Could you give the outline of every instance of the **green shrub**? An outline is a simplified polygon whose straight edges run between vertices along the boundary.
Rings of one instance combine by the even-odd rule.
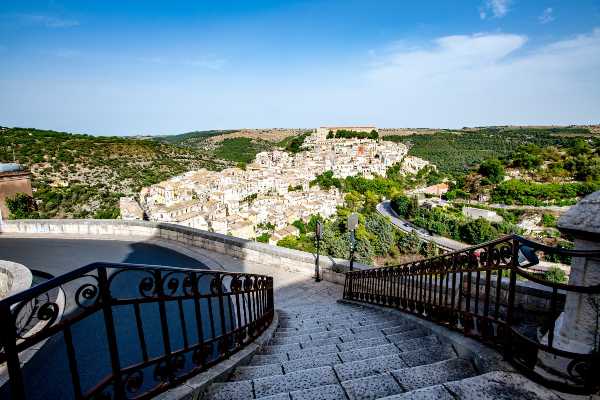
[[[556,283],[566,283],[568,279],[566,273],[561,269],[557,267],[550,267],[544,274],[544,278],[549,281]]]

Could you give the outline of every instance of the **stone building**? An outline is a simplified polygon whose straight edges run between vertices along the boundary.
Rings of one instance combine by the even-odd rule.
[[[31,173],[18,164],[14,163],[0,163],[0,219],[8,219],[8,209],[6,205],[6,199],[11,197],[18,193],[23,193],[32,196]]]

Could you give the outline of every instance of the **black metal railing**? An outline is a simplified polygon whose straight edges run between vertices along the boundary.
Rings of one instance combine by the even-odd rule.
[[[599,257],[600,253],[558,249],[527,240],[514,234],[491,242],[435,257],[400,265],[346,273],[344,299],[370,303],[402,310],[462,332],[466,335],[495,346],[504,353],[505,357],[527,375],[548,386],[575,393],[593,393],[599,389],[600,354],[598,347],[598,328],[600,296],[600,286],[580,286],[550,282],[527,269],[540,261],[536,252],[557,253],[564,257]],[[584,354],[566,350],[555,335],[558,320],[574,310],[566,304],[568,295],[578,296],[571,306],[595,307],[596,317],[592,350]],[[594,321],[587,321],[590,329],[594,329]]]
[[[16,399],[50,398],[99,399],[149,398],[207,369],[241,349],[258,336],[269,326],[273,317],[273,278],[259,275],[142,265],[94,263],[40,284],[26,291],[0,301],[0,364],[6,363],[9,380],[0,390],[0,397]],[[31,349],[39,349],[27,363],[23,362]]]

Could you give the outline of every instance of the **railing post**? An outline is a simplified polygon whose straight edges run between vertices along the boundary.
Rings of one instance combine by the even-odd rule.
[[[512,333],[511,329],[513,322],[513,317],[516,289],[516,276],[517,278],[516,270],[518,263],[519,242],[514,238],[512,241],[512,254],[510,266],[510,275],[507,299],[507,303],[506,326],[504,342],[504,358],[508,360],[512,359]]]
[[[593,295],[582,293],[568,292],[566,298],[564,312],[557,321],[555,330],[554,347],[561,349],[583,354],[598,350],[598,336],[600,332],[596,332],[597,326],[598,310],[594,308],[590,299]],[[559,220],[557,226],[559,230],[572,236],[575,243],[575,250],[600,251],[600,226],[598,214],[600,213],[600,191],[591,194],[569,209]],[[569,285],[590,286],[600,285],[600,259],[592,257],[573,257],[569,280]],[[600,304],[600,294],[595,294],[596,302]]]
[[[25,399],[24,383],[18,353],[16,349],[16,332],[15,317],[10,311],[10,305],[5,305],[0,310],[0,321],[3,321],[2,326],[0,329],[0,344],[2,344],[7,358],[7,366],[9,377],[9,382],[11,394],[11,398],[18,400]]]
[[[100,299],[102,303],[102,307],[105,325],[112,372],[114,383],[114,391],[116,399],[125,399],[125,394],[122,379],[116,334],[113,317],[110,290],[108,286],[108,281],[106,267],[102,266],[98,268],[98,273],[100,293]]]

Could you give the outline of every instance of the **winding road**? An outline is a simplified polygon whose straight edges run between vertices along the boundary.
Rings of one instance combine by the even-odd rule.
[[[402,218],[392,209],[390,200],[384,201],[378,204],[376,208],[379,213],[384,216],[389,217],[393,225],[406,233],[415,232],[421,240],[434,243],[441,248],[448,251],[453,251],[460,250],[470,246],[464,243],[438,235],[432,235],[424,229],[413,226],[410,222]]]

